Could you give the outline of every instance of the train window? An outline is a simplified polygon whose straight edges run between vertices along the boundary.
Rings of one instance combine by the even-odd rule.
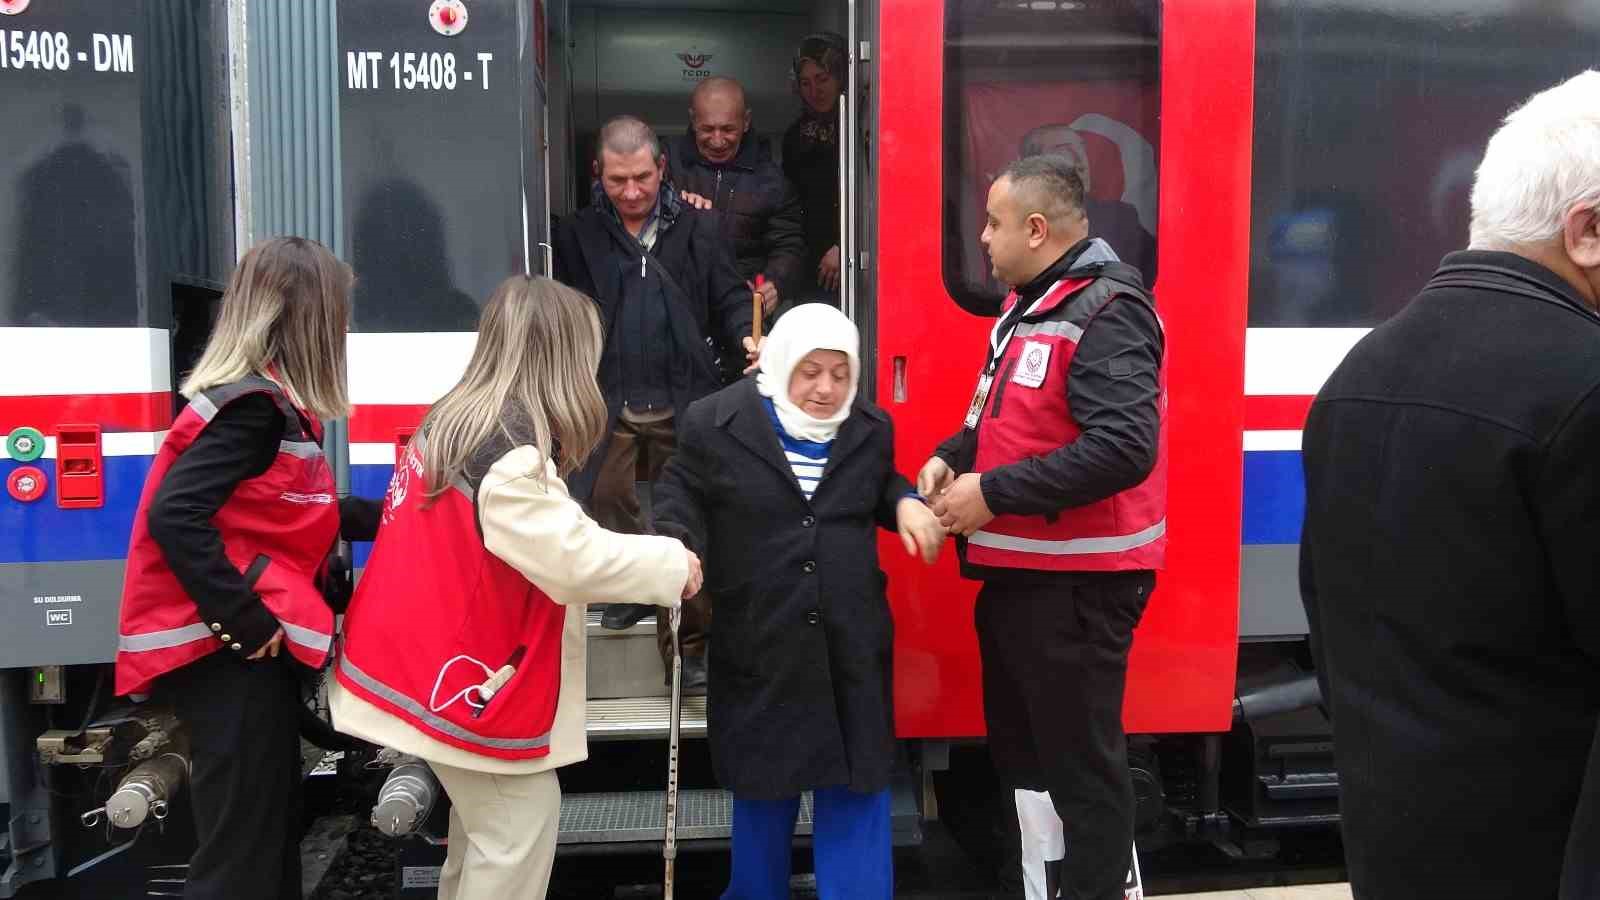
[[[1250,326],[1355,327],[1376,325],[1398,310],[1421,287],[1445,254],[1467,244],[1470,189],[1486,142],[1506,113],[1529,96],[1592,66],[1600,31],[1600,15],[1592,5],[1505,4],[1503,9],[1475,9],[1467,16],[1465,3],[1416,4],[1413,0],[1382,0],[1359,4],[1310,4],[1293,0],[1265,0],[1257,4],[1249,319]]]
[[[1155,280],[1160,95],[1159,84],[1160,2],[1149,0],[946,0],[944,59],[943,269],[946,289],[962,307],[977,314],[995,314],[1006,290],[993,278],[978,239],[983,226],[986,195],[999,170],[1020,156],[1047,151],[1078,159],[1086,181],[1091,234],[1106,239],[1123,259],[1143,271],[1147,285]]]

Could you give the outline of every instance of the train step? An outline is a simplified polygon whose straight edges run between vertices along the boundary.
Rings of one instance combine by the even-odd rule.
[[[590,699],[587,704],[587,735],[590,740],[620,740],[665,739],[669,736],[670,714],[670,697]],[[706,697],[683,697],[680,713],[680,738],[703,738],[706,734]]]
[[[566,795],[562,798],[558,843],[565,845],[662,841],[665,824],[665,793],[660,790]],[[731,835],[732,812],[732,793],[719,789],[680,790],[677,835],[680,840],[726,839]],[[810,835],[812,830],[812,797],[807,793],[802,796],[796,835]]]
[[[657,644],[655,616],[651,615],[625,630],[615,631],[606,629],[600,624],[605,606],[597,605],[588,610],[586,626],[587,642],[587,697],[591,700],[649,697],[666,697],[669,693]]]

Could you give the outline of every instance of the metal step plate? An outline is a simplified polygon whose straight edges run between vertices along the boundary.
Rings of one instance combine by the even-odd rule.
[[[566,795],[562,798],[558,841],[563,844],[647,841],[663,841],[665,824],[665,792],[627,792]],[[732,795],[725,790],[680,790],[677,835],[680,840],[718,839],[731,836]],[[812,798],[809,792],[802,796],[796,835],[810,835],[812,830]]]
[[[655,617],[649,616],[625,630],[615,631],[606,629],[600,624],[604,607],[594,607],[588,610],[586,623],[587,643],[587,693],[589,699],[604,699],[661,696],[669,694],[664,678],[665,673],[657,645]]]
[[[590,740],[636,740],[669,737],[670,697],[639,697],[633,698],[590,700],[587,704],[587,735]],[[680,736],[684,738],[703,738],[706,734],[706,698],[701,696],[683,698],[680,714]]]

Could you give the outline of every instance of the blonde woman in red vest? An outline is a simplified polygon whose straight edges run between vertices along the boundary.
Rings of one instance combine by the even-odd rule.
[[[322,419],[346,416],[345,341],[352,273],[320,244],[293,237],[269,240],[248,251],[232,274],[209,345],[180,390],[190,403],[175,420],[153,464],[134,520],[121,610],[116,693],[151,694],[172,706],[191,736],[191,792],[198,844],[187,874],[184,897],[274,900],[299,896],[300,674],[324,664],[331,648],[334,617],[319,589],[326,559],[338,536],[370,540],[377,508],[353,497],[336,504],[333,475],[321,453]]]
[[[674,538],[609,532],[595,523],[569,495],[564,479],[578,469],[603,435],[606,407],[594,376],[601,352],[601,331],[593,300],[552,280],[515,276],[499,286],[483,312],[475,351],[459,383],[432,407],[395,471],[376,545],[347,617],[330,705],[337,729],[427,760],[452,799],[448,851],[438,892],[442,900],[533,900],[546,894],[556,845],[560,794],[555,768],[586,759],[585,603],[623,597],[670,608],[700,589],[700,561]]]

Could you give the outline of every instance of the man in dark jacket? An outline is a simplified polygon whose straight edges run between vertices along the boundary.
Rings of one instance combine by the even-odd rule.
[[[990,752],[1007,787],[1047,792],[1064,827],[1067,856],[1061,865],[1063,897],[1072,900],[1121,900],[1129,871],[1134,825],[1134,797],[1121,716],[1131,638],[1154,586],[1165,548],[1165,469],[1162,442],[1162,365],[1165,342],[1153,303],[1134,268],[1119,261],[1102,239],[1089,239],[1082,183],[1069,158],[1037,155],[1011,163],[990,189],[983,240],[997,279],[1015,288],[995,327],[963,429],[939,447],[919,473],[918,488],[958,541],[963,575],[983,582],[975,608]]]
[[[1591,72],[1535,97],[1508,117],[1488,146],[1472,192],[1472,249],[1450,254],[1416,299],[1353,349],[1319,393],[1303,441],[1307,496],[1300,579],[1319,677],[1333,718],[1347,862],[1356,897],[1600,897],[1600,836],[1596,822],[1600,761],[1591,760],[1600,713],[1600,326],[1600,74]]]
[[[608,402],[611,436],[572,483],[575,495],[587,495],[596,519],[613,530],[635,533],[644,530],[634,483],[656,479],[674,444],[674,414],[721,386],[718,359],[754,354],[750,290],[738,274],[711,217],[685,205],[664,178],[665,158],[655,132],[635,117],[617,117],[602,127],[595,155],[600,179],[594,204],[561,221],[554,236],[556,278],[597,300],[605,341],[597,379]],[[704,691],[704,652],[710,612],[703,596],[683,603],[684,689]],[[606,612],[607,627],[627,628],[651,610],[634,604],[613,604]],[[670,660],[670,634],[662,616],[657,625],[664,660]]]
[[[692,94],[689,111],[690,132],[673,143],[669,156],[671,182],[698,207],[715,210],[720,221],[720,232],[733,249],[738,270],[754,290],[757,275],[762,276],[763,310],[770,315],[791,289],[797,289],[805,254],[799,198],[793,186],[772,159],[768,145],[751,130],[751,117],[741,85],[733,79],[715,76],[700,83]]]

